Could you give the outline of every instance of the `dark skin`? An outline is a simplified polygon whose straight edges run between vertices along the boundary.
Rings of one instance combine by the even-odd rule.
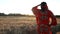
[[[36,17],[36,21],[38,22],[36,22],[38,26],[37,27],[38,34],[42,34],[40,32],[40,28],[41,24],[46,24],[48,27],[49,25],[48,30],[49,28],[48,32],[46,34],[50,31],[51,34],[53,32],[49,29],[51,29],[50,27],[52,26],[56,26],[57,24],[56,18],[54,17],[53,13],[49,10],[47,5],[46,2],[42,2],[42,3],[32,8],[32,11]],[[42,7],[40,8],[42,9],[38,9],[38,6]],[[50,24],[50,20],[51,18],[51,22]],[[45,34],[45,32],[43,33]]]
[[[44,13],[45,13],[45,8],[42,7],[46,5],[47,4],[40,4],[36,6],[36,7],[40,6],[41,8],[41,12]],[[34,14],[37,13],[36,11],[32,9],[32,10]]]
[[[36,6],[41,6],[41,11],[43,12],[47,9],[43,8],[46,6],[44,5],[48,5],[44,2]]]
[[[45,5],[47,5],[45,2],[40,4],[41,6],[41,11],[44,12],[45,10],[44,6],[45,8]]]

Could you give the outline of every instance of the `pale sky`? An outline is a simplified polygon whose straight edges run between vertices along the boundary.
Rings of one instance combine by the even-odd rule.
[[[13,13],[17,13],[26,14],[33,15],[32,10],[31,12],[32,7],[33,7],[39,4],[43,1],[47,2],[48,7],[54,14],[55,15],[60,15],[60,0],[0,0],[0,13],[5,13],[6,14]]]

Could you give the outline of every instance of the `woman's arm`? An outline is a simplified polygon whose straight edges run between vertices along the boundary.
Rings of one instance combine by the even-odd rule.
[[[52,12],[50,12],[50,14],[52,21],[51,25],[56,26],[57,25],[57,21],[56,18]]]
[[[36,15],[37,15],[38,11],[37,7],[41,5],[38,5],[32,8],[32,10],[33,14]]]

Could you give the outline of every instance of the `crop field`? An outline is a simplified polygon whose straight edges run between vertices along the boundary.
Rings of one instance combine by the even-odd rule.
[[[35,17],[29,16],[31,17],[27,16],[0,16],[0,34],[37,34],[36,27],[37,26]],[[55,18],[57,19],[57,23],[60,24],[60,18]],[[57,32],[57,34],[60,34],[60,32]]]

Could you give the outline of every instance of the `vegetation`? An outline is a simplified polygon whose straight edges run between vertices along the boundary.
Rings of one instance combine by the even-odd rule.
[[[37,34],[36,28],[37,24],[36,26],[36,21],[34,16],[31,16],[31,17],[29,15],[24,15],[24,16],[20,14],[10,14],[6,15],[4,13],[0,13],[0,34]],[[58,25],[54,27],[52,27],[52,31],[55,32],[60,32],[60,24],[56,24]],[[60,22],[60,18],[57,18],[58,21],[56,22]],[[19,16],[17,17],[16,15],[17,15]],[[30,17],[26,17],[28,16]],[[3,16],[2,17],[2,15],[3,15]],[[57,16],[56,15],[56,17],[57,17]]]

